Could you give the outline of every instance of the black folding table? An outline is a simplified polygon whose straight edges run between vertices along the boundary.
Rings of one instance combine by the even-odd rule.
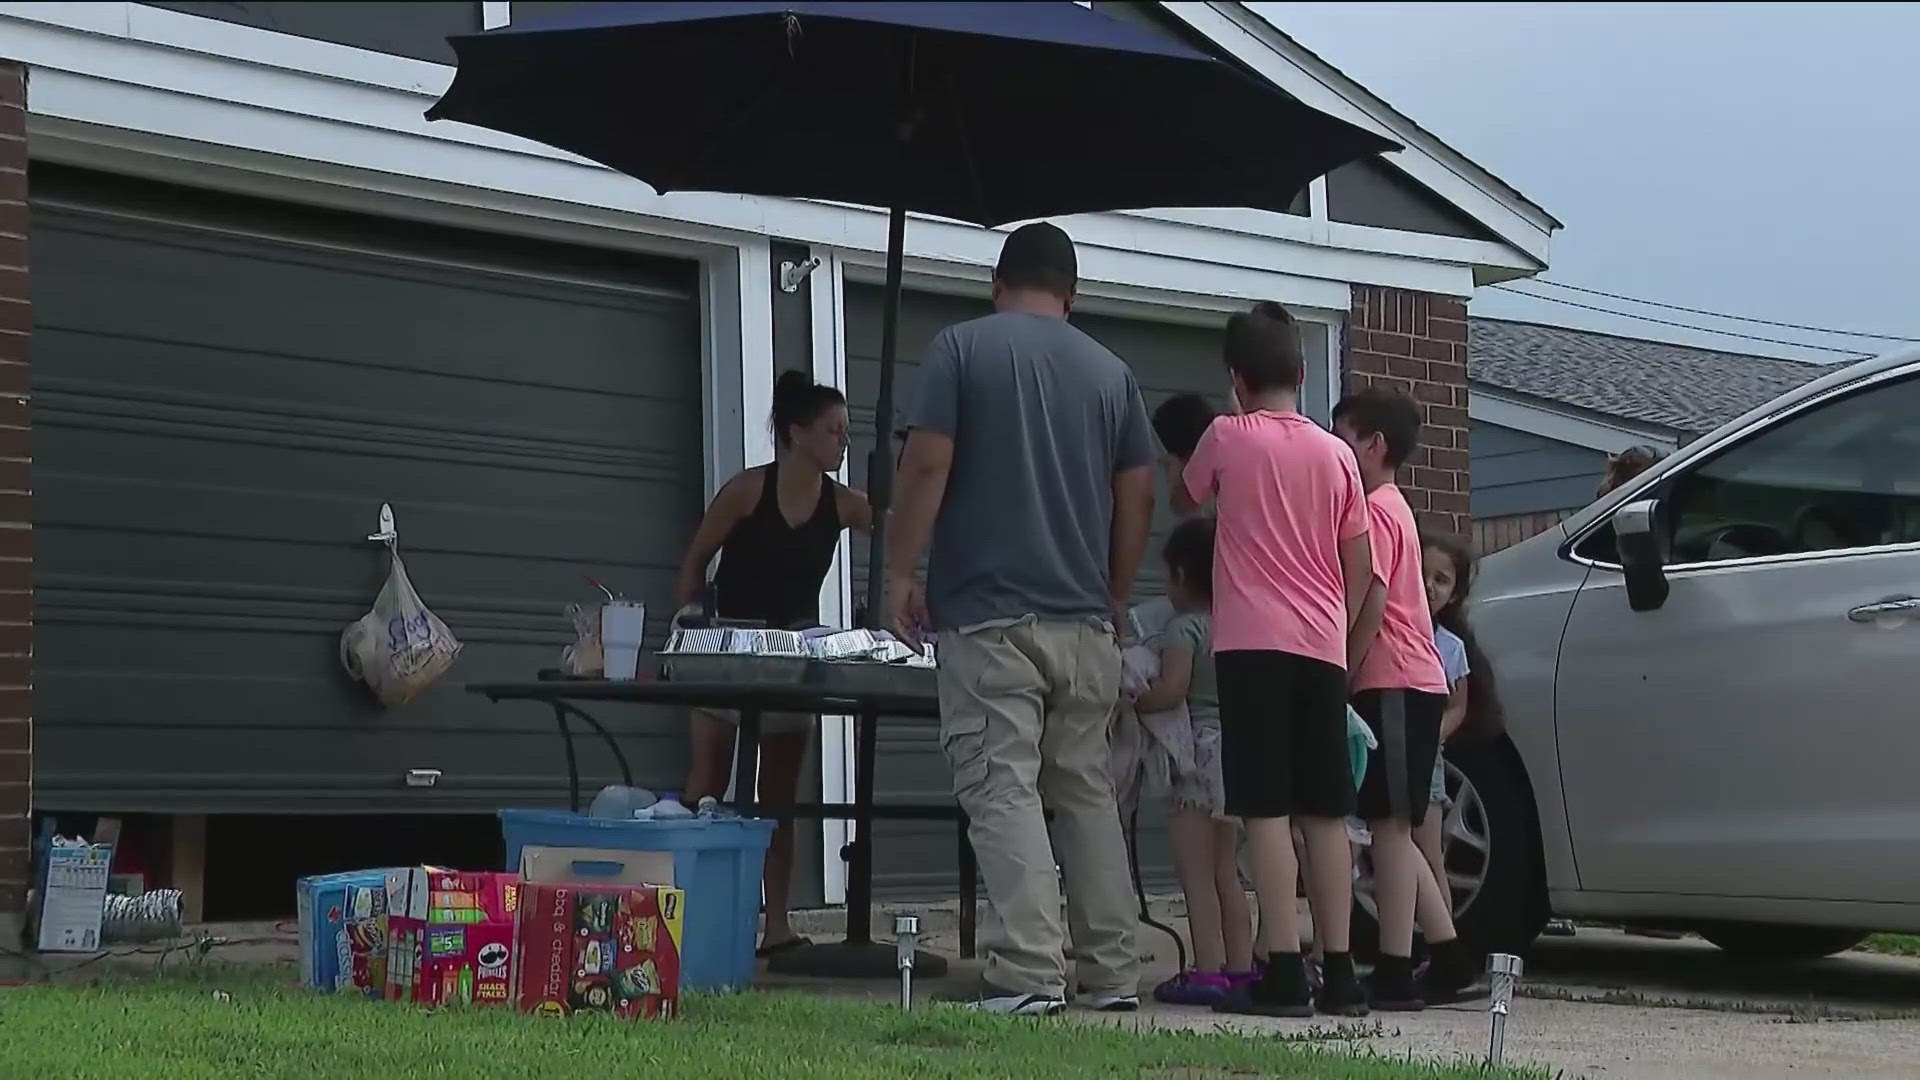
[[[872,821],[881,819],[957,821],[959,834],[961,955],[974,956],[976,931],[977,870],[963,815],[955,804],[873,804],[879,723],[938,721],[938,695],[925,684],[867,688],[825,687],[789,681],[678,682],[646,679],[619,681],[556,678],[527,682],[473,684],[468,689],[493,701],[534,701],[550,706],[565,746],[571,809],[581,809],[580,778],[570,719],[578,718],[597,731],[609,747],[629,786],[633,775],[618,741],[599,720],[580,706],[584,702],[667,705],[737,711],[740,718],[734,773],[734,810],[751,817],[844,819],[859,823],[854,840],[841,852],[848,865],[846,941],[785,951],[770,959],[770,969],[779,973],[836,977],[883,978],[897,975],[897,946],[872,940]],[[765,805],[754,802],[762,715],[768,712],[854,716],[856,723],[855,802]],[[945,973],[943,957],[922,952],[915,960],[917,972],[935,977]]]

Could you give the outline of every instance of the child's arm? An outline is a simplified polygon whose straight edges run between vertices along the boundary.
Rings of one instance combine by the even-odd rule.
[[[1383,583],[1369,575],[1370,584],[1356,614],[1352,618],[1347,641],[1347,669],[1350,674],[1357,670],[1373,645],[1383,621],[1385,602],[1385,589]]]
[[[1363,531],[1339,544],[1339,556],[1344,586],[1347,620],[1349,632],[1356,626],[1375,580],[1370,533]]]
[[[1161,650],[1159,675],[1147,689],[1135,700],[1135,707],[1140,712],[1146,713],[1163,711],[1184,703],[1191,685],[1194,655],[1190,647],[1183,643],[1168,642]]]
[[[1469,699],[1469,681],[1463,677],[1454,681],[1443,717],[1441,732],[1441,741],[1443,745],[1463,724],[1466,716]]]

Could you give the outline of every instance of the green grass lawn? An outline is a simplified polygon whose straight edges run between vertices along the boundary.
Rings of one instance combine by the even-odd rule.
[[[244,974],[215,971],[171,978],[114,978],[92,986],[0,989],[0,1077],[300,1078],[559,1077],[577,1080],[606,1076],[691,1080],[702,1078],[1101,1076],[1193,1078],[1257,1076],[1362,1080],[1545,1075],[1525,1072],[1491,1073],[1470,1065],[1438,1066],[1339,1051],[1327,1045],[1290,1037],[1130,1030],[1063,1019],[1035,1020],[977,1016],[952,1007],[930,1006],[911,1013],[855,1001],[788,994],[756,994],[688,998],[676,1021],[623,1023],[595,1015],[558,1020],[519,1016],[503,1010],[428,1012],[396,1005],[314,994]]]
[[[1863,951],[1909,957],[1920,957],[1920,935],[1883,933],[1871,935],[1860,947]]]

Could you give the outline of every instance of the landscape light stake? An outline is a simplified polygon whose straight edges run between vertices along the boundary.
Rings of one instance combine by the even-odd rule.
[[[917,949],[917,937],[919,930],[918,917],[910,915],[898,915],[895,919],[895,928],[898,944],[898,962],[901,984],[901,1005],[903,1012],[912,1010],[912,975]]]
[[[1489,1067],[1499,1067],[1503,1059],[1505,1026],[1516,984],[1523,971],[1523,962],[1518,956],[1496,952],[1489,957],[1489,971],[1491,987],[1491,1026],[1488,1059]]]

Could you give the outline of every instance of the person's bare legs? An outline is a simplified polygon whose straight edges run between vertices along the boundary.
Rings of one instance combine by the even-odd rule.
[[[736,724],[704,710],[694,710],[691,715],[691,762],[683,790],[683,803],[695,806],[700,798],[711,796],[718,798],[724,796],[730,777],[738,728]]]
[[[1314,927],[1316,951],[1323,953],[1346,954],[1350,952],[1350,928],[1352,897],[1352,857],[1344,819],[1300,815],[1298,819],[1308,855],[1307,893]]]
[[[1452,911],[1451,890],[1448,886],[1444,858],[1443,834],[1444,804],[1430,802],[1425,820],[1414,829],[1415,840],[1429,867],[1441,900],[1450,916]],[[1426,932],[1424,920],[1421,929]]]
[[[1430,864],[1423,859],[1414,865],[1417,872],[1416,885],[1415,920],[1428,945],[1452,940],[1458,935],[1453,921],[1449,896],[1450,890],[1441,885]]]
[[[1214,974],[1227,969],[1227,949],[1223,921],[1226,898],[1218,888],[1214,848],[1215,822],[1206,811],[1188,807],[1174,807],[1168,819],[1176,873],[1185,897],[1189,934],[1194,954],[1193,970],[1197,973]]]
[[[1253,970],[1253,949],[1251,913],[1235,856],[1240,826],[1230,822],[1211,820],[1213,877],[1219,904],[1225,971],[1243,973]]]
[[[1260,943],[1270,957],[1279,954],[1298,953],[1300,942],[1299,922],[1296,901],[1299,869],[1293,846],[1289,819],[1285,817],[1245,817],[1244,822],[1247,836],[1248,858],[1259,911]]]
[[[1412,839],[1410,822],[1403,818],[1369,819],[1368,826],[1372,836],[1371,850],[1379,931],[1379,951],[1384,956],[1406,958],[1411,955],[1417,891],[1424,860]]]
[[[790,924],[788,908],[794,855],[795,827],[791,817],[779,822],[770,840],[763,870],[764,919],[763,946],[776,946],[796,938]],[[809,741],[809,731],[763,735],[760,741],[759,802],[776,805],[789,805],[794,801],[799,778]]]

